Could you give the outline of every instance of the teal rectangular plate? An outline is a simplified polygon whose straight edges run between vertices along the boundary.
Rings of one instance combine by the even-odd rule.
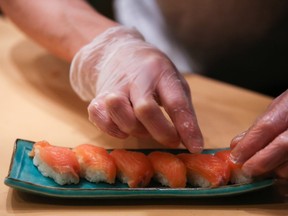
[[[235,195],[257,190],[270,186],[274,183],[274,179],[267,179],[247,184],[229,185],[213,188],[197,188],[193,187],[179,188],[170,188],[164,187],[152,181],[148,187],[144,188],[128,188],[128,186],[117,181],[112,185],[105,183],[92,183],[82,179],[79,184],[61,186],[54,182],[54,180],[43,176],[33,164],[32,158],[29,156],[29,152],[32,150],[34,142],[17,138],[15,144],[8,175],[5,179],[4,183],[8,186],[15,189],[47,196],[69,198],[97,198],[101,199],[108,198],[162,198],[197,197],[210,197]],[[134,149],[146,154],[152,151],[158,150],[163,151],[167,151],[175,154],[187,152],[187,150],[183,149]],[[222,149],[207,149],[202,152],[208,154],[212,154]]]

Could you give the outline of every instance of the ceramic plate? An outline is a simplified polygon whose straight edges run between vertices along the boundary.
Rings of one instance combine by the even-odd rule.
[[[235,195],[261,189],[269,186],[274,183],[274,179],[268,179],[247,184],[222,186],[217,188],[195,188],[189,187],[178,189],[173,189],[162,186],[152,181],[148,188],[128,188],[126,184],[118,182],[112,185],[104,183],[92,183],[82,179],[78,185],[69,185],[61,186],[54,182],[54,180],[43,176],[33,164],[32,158],[29,157],[29,153],[33,146],[34,142],[26,140],[16,139],[14,150],[12,157],[8,175],[5,179],[5,184],[13,188],[42,195],[56,197],[79,198],[115,198],[119,197],[126,198],[143,198],[147,197],[152,198],[187,197],[209,197]],[[165,150],[161,149],[161,151],[167,151],[176,154],[186,152],[188,150],[180,149],[171,149]],[[211,154],[222,149],[207,149],[202,153]],[[148,153],[154,149],[138,149],[137,151]]]

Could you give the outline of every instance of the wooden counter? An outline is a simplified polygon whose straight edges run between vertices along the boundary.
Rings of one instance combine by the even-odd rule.
[[[280,181],[273,186],[259,191],[237,196],[219,198],[143,200],[75,200],[40,197],[14,190],[4,185],[4,180],[8,172],[14,141],[18,138],[36,141],[45,139],[56,145],[72,147],[81,143],[92,143],[110,148],[156,148],[161,146],[150,140],[140,140],[133,138],[122,140],[115,139],[101,133],[88,121],[86,108],[87,104],[81,101],[70,88],[68,77],[69,65],[52,56],[25,36],[10,22],[0,17],[0,96],[1,100],[0,125],[0,143],[1,147],[0,156],[1,168],[0,175],[1,179],[0,186],[0,215],[99,215],[141,215],[154,216],[163,215],[167,216],[188,215],[275,215],[288,215],[288,186],[286,182]],[[227,147],[234,136],[247,128],[259,114],[263,112],[272,98],[199,76],[191,75],[186,77],[191,87],[194,103],[200,126],[205,138],[206,148]]]

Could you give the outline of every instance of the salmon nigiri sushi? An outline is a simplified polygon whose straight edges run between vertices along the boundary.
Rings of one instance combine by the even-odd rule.
[[[116,166],[113,159],[109,154],[104,148],[95,146],[91,144],[81,144],[73,149],[80,165],[80,176],[86,179],[91,182],[106,182],[112,184],[115,182],[116,174]]]
[[[149,154],[148,157],[150,160],[152,164],[154,171],[154,179],[155,179],[163,185],[166,186],[173,188],[182,188],[186,186],[186,167],[184,163],[175,155],[171,153],[158,151],[154,151]]]
[[[119,180],[123,183],[127,183],[130,188],[142,187],[146,187],[150,182],[150,181],[153,176],[154,171],[151,163],[147,156],[143,153],[134,151],[130,151],[122,149],[114,149],[110,154],[113,158],[115,162],[117,169],[117,176]]]
[[[233,184],[238,184],[249,183],[253,180],[252,179],[244,175],[244,174],[241,169],[242,168],[242,164],[237,164],[232,161],[230,157],[230,154],[231,150],[229,149],[225,150],[222,150],[215,153],[215,156],[221,159],[229,166],[231,173],[230,182]]]
[[[187,170],[187,179],[189,183],[193,186],[206,187],[204,188],[211,187],[216,187],[227,184],[229,180],[230,176],[230,170],[227,164],[217,157],[213,155],[209,154],[197,154],[183,153],[176,156],[183,161],[186,166]]]
[[[35,143],[31,152],[30,151],[30,156],[33,157],[33,164],[36,166],[43,176],[49,177],[53,179],[57,183],[61,185],[74,183],[75,184],[79,183],[80,166],[74,153],[71,149],[63,147],[54,146],[45,141],[40,141]]]

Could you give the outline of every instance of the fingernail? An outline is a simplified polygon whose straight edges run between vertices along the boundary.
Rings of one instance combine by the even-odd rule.
[[[203,151],[203,147],[199,146],[189,146],[188,149],[191,153],[201,153]]]
[[[247,133],[247,129],[246,131],[244,131],[241,133],[235,136],[231,141],[230,147],[233,148],[238,144],[240,140],[242,140],[246,133]]]
[[[232,143],[236,145],[243,137],[244,136],[238,135],[234,137],[231,142]]]
[[[230,159],[233,163],[237,164],[241,164],[243,162],[239,159],[241,158],[241,154],[238,152],[234,153],[234,151],[232,151],[230,155]]]
[[[188,140],[190,141],[186,146],[187,149],[192,153],[201,153],[203,150],[203,139],[193,139]]]

